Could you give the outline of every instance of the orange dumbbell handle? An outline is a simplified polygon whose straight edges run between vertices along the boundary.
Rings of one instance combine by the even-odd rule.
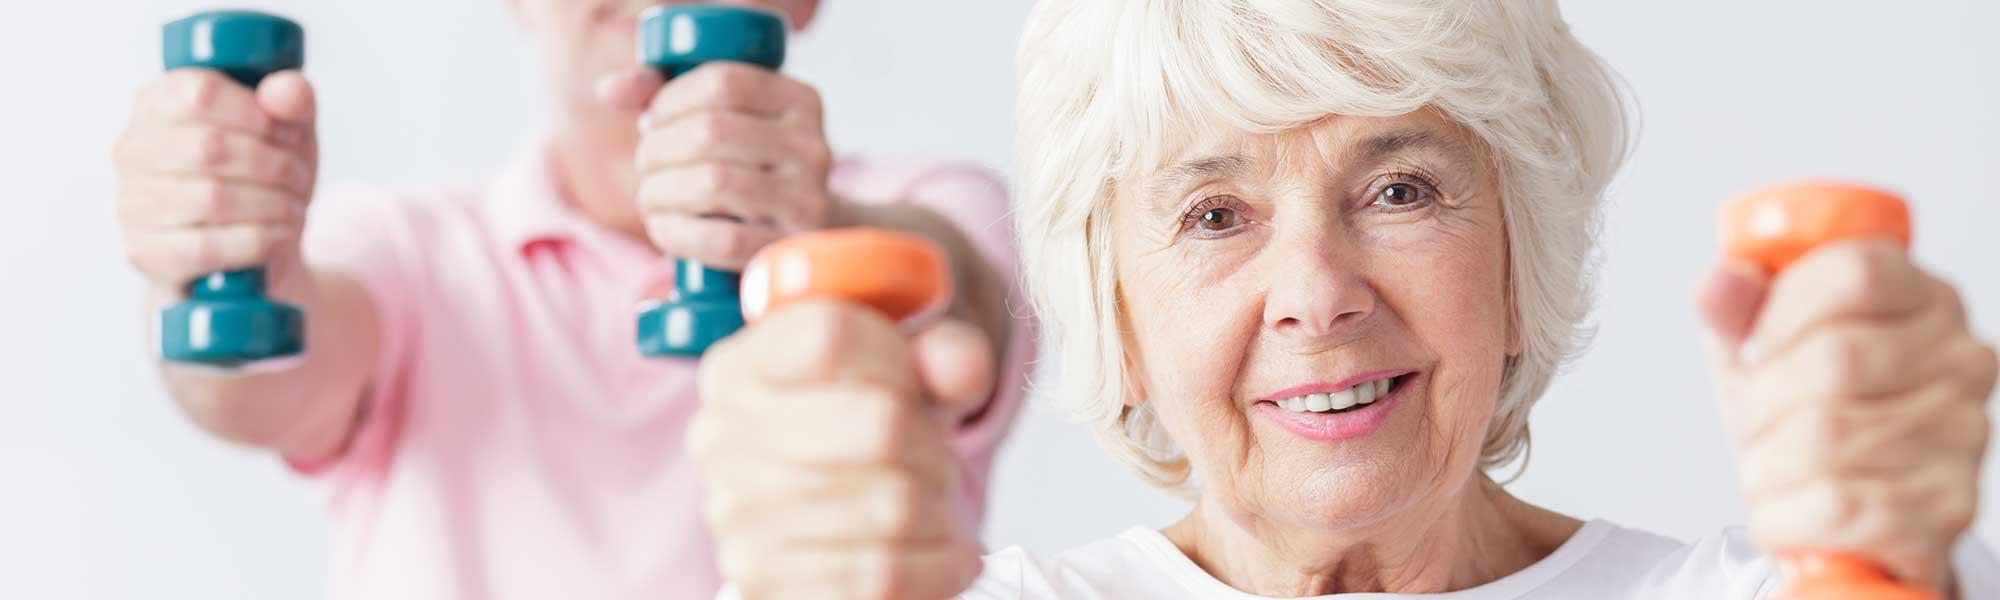
[[[1818,182],[1799,182],[1758,189],[1731,202],[1723,209],[1721,231],[1724,254],[1756,263],[1770,273],[1778,273],[1817,246],[1837,240],[1867,237],[1885,237],[1907,246],[1911,236],[1909,212],[1905,203],[1893,193],[1863,186]],[[1778,553],[1788,584],[1784,600],[1935,600],[1935,595],[1923,590],[1897,583],[1883,570],[1861,556],[1843,552],[1812,550],[1789,550]]]
[[[746,321],[753,322],[786,304],[808,298],[839,298],[870,306],[896,322],[909,322],[936,314],[948,304],[952,293],[950,271],[943,251],[927,239],[887,230],[860,228],[822,230],[793,236],[765,246],[746,266],[741,285],[742,308]]]

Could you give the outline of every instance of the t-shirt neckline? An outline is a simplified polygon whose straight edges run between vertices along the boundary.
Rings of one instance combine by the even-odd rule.
[[[1611,533],[1616,527],[1608,521],[1591,519],[1549,555],[1521,570],[1473,588],[1435,594],[1347,593],[1316,596],[1299,599],[1284,599],[1251,594],[1237,590],[1223,583],[1197,565],[1183,553],[1161,531],[1137,526],[1120,534],[1120,538],[1137,546],[1146,557],[1184,589],[1194,592],[1195,597],[1218,600],[1404,600],[1414,598],[1433,600],[1509,600],[1519,598],[1549,583],[1576,564]]]

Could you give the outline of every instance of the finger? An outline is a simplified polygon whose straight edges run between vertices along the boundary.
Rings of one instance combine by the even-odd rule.
[[[1807,254],[1774,280],[1770,293],[1744,346],[1746,360],[1753,362],[1794,342],[1803,331],[1820,322],[1840,318],[1889,317],[1913,312],[1934,300],[1936,287],[1929,284],[1930,278],[1915,266],[1901,248],[1888,241],[1872,239],[1832,243]]]
[[[1741,383],[1744,394],[1732,412],[1737,418],[1739,440],[1748,444],[1763,437],[1788,420],[1825,420],[1817,425],[1828,444],[1839,440],[1849,431],[1883,418],[1882,413],[1939,410],[1949,402],[1982,401],[1985,395],[1963,379],[1977,375],[1983,345],[1962,336],[1954,343],[1945,335],[1926,336],[1918,328],[1884,328],[1869,324],[1847,324],[1845,329],[1880,329],[1879,333],[1859,334],[1829,331],[1814,336],[1777,356]],[[1931,344],[1918,351],[1893,351],[1897,344]],[[1903,342],[1882,341],[1897,336],[1906,336]],[[1828,411],[1857,412],[1853,416]]]
[[[217,70],[198,68],[184,68],[170,71],[141,90],[137,101],[142,119],[167,123],[201,123],[229,129],[252,136],[267,137],[271,134],[273,122],[261,109],[252,91]]]
[[[724,543],[719,561],[726,578],[738,584],[745,600],[808,598],[896,598],[935,599],[950,598],[972,584],[982,568],[976,547],[964,542],[913,545],[817,545],[785,547],[780,549],[744,548]]]
[[[642,123],[664,123],[687,113],[711,109],[722,109],[819,126],[821,103],[817,90],[774,71],[747,64],[727,61],[713,61],[696,68],[676,78],[652,97],[650,105],[642,117]]]
[[[799,196],[792,181],[775,173],[733,162],[705,161],[688,163],[646,173],[638,186],[638,204],[643,213],[679,213],[697,217],[720,216],[756,224],[791,223],[800,217],[784,199]]]
[[[118,203],[119,219],[124,225],[145,228],[171,228],[239,224],[291,226],[303,218],[307,202],[291,192],[261,185],[202,178],[167,177],[122,182]]]
[[[806,159],[812,157],[803,141],[795,144],[790,140],[798,136],[778,122],[747,113],[724,109],[689,112],[671,119],[657,122],[645,129],[636,152],[636,169],[643,174],[699,162],[725,161],[756,169],[792,174],[807,171]]]
[[[932,408],[944,423],[956,425],[982,409],[993,394],[997,367],[992,346],[986,334],[976,326],[956,319],[941,319],[913,337],[911,343],[919,381],[926,397],[932,401]]]
[[[1889,478],[1952,456],[1978,456],[1982,452],[1986,430],[1982,410],[1960,400],[1960,391],[1948,382],[1939,382],[1917,392],[1903,395],[1893,401],[1840,398],[1807,406],[1771,423],[1765,430],[1747,443],[1739,461],[1739,473],[1745,494],[1755,497],[1777,494],[1826,478]]]
[[[691,259],[710,267],[730,271],[740,271],[756,251],[782,237],[784,233],[773,225],[734,221],[727,218],[701,217],[677,213],[655,213],[645,215],[645,224],[649,237],[657,248],[667,256]]]
[[[744,346],[760,351],[753,367],[759,379],[780,386],[792,385],[805,386],[845,382],[874,385],[912,397],[920,394],[908,343],[897,326],[877,311],[857,303],[837,299],[813,298],[797,301],[774,312],[731,339],[741,338]]]
[[[1940,344],[1963,337],[1964,325],[1953,313],[1939,310],[1887,320],[1850,320],[1826,322],[1807,330],[1783,350],[1766,358],[1759,370],[1773,373],[1765,382],[1779,386],[1788,394],[1808,397],[1829,396],[1877,396],[1913,389],[1950,374],[1952,365],[1940,360],[1950,348]]]
[[[156,175],[189,178],[219,178],[280,188],[303,195],[311,193],[311,167],[299,153],[282,147],[267,139],[233,130],[198,124],[175,124],[129,132],[115,150],[115,158],[123,168]]]
[[[1977,476],[1962,464],[1929,464],[1889,478],[1825,480],[1751,503],[1751,534],[1760,546],[1780,550],[1836,551],[1856,554],[1890,569],[1891,573],[1906,581],[1926,581],[1934,565],[1927,564],[1945,558],[1952,544],[1970,522],[1976,501],[1976,486],[1965,484],[1967,478]]]
[[[1750,331],[1751,326],[1769,288],[1770,280],[1755,265],[1741,260],[1729,260],[1711,272],[1698,289],[1697,299],[1707,330],[1711,356],[1722,368],[1733,368],[1739,344]]]
[[[594,83],[593,91],[596,99],[606,107],[628,112],[639,112],[644,110],[653,98],[662,88],[666,81],[655,69],[641,65],[627,68],[600,76]]]
[[[293,227],[256,224],[236,224],[210,227],[134,231],[126,235],[127,258],[135,267],[158,280],[183,283],[210,272],[239,269],[263,265],[275,252],[277,246],[294,239],[297,230]]]
[[[769,461],[740,461],[726,464],[727,474],[712,476],[706,494],[707,521],[715,531],[746,532],[738,535],[782,535],[785,540],[830,544],[843,543],[856,544],[887,540],[912,542],[950,539],[956,532],[952,488],[942,483],[914,477],[903,469],[880,467],[844,468],[802,467]]]
[[[316,117],[317,109],[316,92],[300,71],[286,70],[269,76],[260,83],[256,93],[257,104],[273,121],[272,140],[281,147],[310,153],[316,151]]]
[[[838,388],[799,388],[732,400],[718,411],[712,435],[729,436],[756,443],[728,443],[727,450],[748,457],[830,467],[891,465],[908,470],[928,480],[950,480],[954,457],[944,428],[916,409],[914,399],[874,389],[843,386]],[[786,411],[783,417],[771,416],[774,411]]]

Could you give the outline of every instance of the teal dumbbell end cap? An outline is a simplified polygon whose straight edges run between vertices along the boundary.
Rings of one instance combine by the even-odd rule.
[[[642,309],[638,316],[636,341],[641,354],[649,357],[672,356],[700,356],[710,345],[744,327],[738,288],[741,278],[734,273],[705,268],[695,261],[682,259],[675,262],[674,296],[665,302]]]
[[[231,10],[201,13],[169,23],[164,27],[162,53],[164,65],[167,70],[190,67],[212,68],[222,72],[246,86],[254,88],[267,75],[281,71],[302,68],[304,60],[304,32],[302,26],[285,18],[260,12]]]
[[[304,321],[302,312],[294,307],[269,301],[265,296],[264,273],[260,268],[208,274],[190,285],[189,299],[162,310],[160,328],[162,357],[169,361],[200,364],[228,368],[240,367],[261,361],[298,355],[303,352]]]
[[[298,355],[304,351],[303,313],[295,307],[272,302],[265,296],[265,272],[260,267],[207,274],[189,285],[187,301],[163,309],[160,317],[161,357],[167,361],[229,368]],[[305,34],[299,25],[282,17],[251,11],[219,11],[199,13],[170,23],[163,27],[162,54],[165,69],[214,68],[247,87],[254,87],[272,73],[303,67]]]
[[[713,5],[662,5],[649,9],[642,14],[640,24],[640,52],[643,63],[656,69],[670,79],[711,61],[727,61],[747,63],[774,70],[781,67],[785,57],[787,26],[783,18],[768,11],[735,6]]]
[[[775,70],[784,63],[787,26],[783,18],[771,12],[735,6],[705,5],[668,5],[651,8],[642,14],[639,27],[640,60],[670,80],[710,61],[740,62]],[[740,306],[738,274],[710,269],[695,260],[676,260],[673,297],[639,312],[636,333],[639,352],[646,356],[699,356],[714,343],[745,326]]]

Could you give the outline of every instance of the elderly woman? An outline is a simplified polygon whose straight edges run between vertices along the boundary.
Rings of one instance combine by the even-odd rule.
[[[1960,599],[2000,597],[2000,563],[1967,537],[1987,424],[1982,405],[1994,386],[1995,354],[1970,334],[1957,294],[1885,242],[1847,242],[1819,250],[1773,281],[1742,265],[1720,268],[1702,295],[1751,512],[1749,535],[1721,534],[1692,544],[1555,513],[1514,497],[1485,472],[1520,458],[1529,444],[1528,414],[1561,362],[1579,350],[1599,204],[1627,142],[1620,97],[1606,68],[1568,33],[1553,0],[1398,2],[1319,0],[1044,1],[1034,12],[1020,50],[1019,221],[1027,282],[1060,378],[1048,395],[1074,409],[1111,452],[1156,485],[1195,498],[1193,511],[1162,531],[1140,529],[1048,558],[1009,549],[975,563],[968,533],[952,526],[947,492],[955,474],[941,432],[989,382],[967,326],[946,321],[906,339],[890,324],[848,304],[805,305],[774,316],[711,355],[693,447],[712,485],[709,502],[724,571],[746,597],[1133,599],[1293,597],[1363,592],[1380,599],[1447,592],[1451,598],[1765,598],[1783,584],[1765,549],[1834,548],[1871,560],[1908,584]]]

